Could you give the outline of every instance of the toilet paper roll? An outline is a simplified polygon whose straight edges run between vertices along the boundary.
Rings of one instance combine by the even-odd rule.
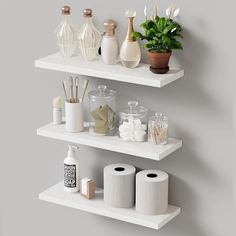
[[[122,208],[129,208],[133,206],[134,205],[135,181],[135,174],[136,170],[133,166],[125,164],[113,164],[106,166],[104,169],[104,200],[105,204],[106,204],[113,207]]]
[[[161,214],[167,211],[168,205],[168,174],[162,171],[154,170],[144,170],[137,173],[136,178],[136,210],[142,214],[153,215]]]

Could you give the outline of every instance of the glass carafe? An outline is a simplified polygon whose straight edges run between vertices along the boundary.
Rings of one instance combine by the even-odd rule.
[[[101,40],[101,32],[99,32],[93,24],[92,11],[91,9],[85,9],[83,12],[84,19],[84,23],[79,31],[78,36],[78,38],[79,48],[82,56],[85,60],[90,61],[94,60],[97,56],[98,54],[98,50],[100,46]]]
[[[75,53],[77,46],[77,35],[76,29],[73,25],[70,20],[70,7],[68,6],[64,6],[62,9],[62,14],[63,18],[60,24],[55,30],[56,38],[58,47],[60,52],[63,57],[70,57]]]
[[[116,126],[116,92],[112,90],[108,90],[106,86],[104,85],[99,85],[97,89],[89,92],[88,94],[89,98],[90,110],[90,132],[95,134],[106,135],[114,135]]]
[[[120,58],[122,65],[128,68],[136,68],[139,63],[141,59],[141,52],[139,44],[136,40],[132,35],[132,32],[134,32],[133,25],[133,21],[136,15],[136,12],[132,10],[127,10],[125,14],[128,19],[128,29],[127,33],[126,38],[123,42],[120,51]]]
[[[124,109],[119,112],[119,135],[122,140],[127,141],[137,142],[141,142],[146,140],[147,132],[147,114],[148,110],[144,107],[143,106],[139,106],[137,101],[129,101],[128,103],[128,107]]]

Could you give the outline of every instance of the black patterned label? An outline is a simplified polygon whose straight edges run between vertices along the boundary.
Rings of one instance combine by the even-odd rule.
[[[64,164],[64,186],[70,188],[75,188],[76,186],[76,165],[72,165]]]

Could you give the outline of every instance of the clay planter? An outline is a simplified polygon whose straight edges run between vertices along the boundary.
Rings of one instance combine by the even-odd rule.
[[[172,51],[171,51],[164,53],[154,52],[148,51],[148,56],[150,61],[151,67],[150,65],[150,70],[154,73],[159,74],[163,74],[168,72],[169,70],[169,60],[172,53]]]

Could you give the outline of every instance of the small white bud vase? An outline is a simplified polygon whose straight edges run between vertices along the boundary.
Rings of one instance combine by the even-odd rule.
[[[108,20],[104,22],[105,33],[102,39],[101,48],[101,53],[102,59],[104,63],[109,65],[116,64],[118,60],[119,53],[119,49],[118,42],[115,36],[115,30],[117,26],[116,22],[115,22],[112,20]]]
[[[120,51],[120,58],[122,65],[128,68],[133,68],[137,67],[141,59],[141,52],[139,44],[136,40],[132,35],[132,32],[134,32],[133,26],[133,22],[135,15],[136,17],[136,12],[132,10],[127,10],[125,14],[128,19],[128,29],[127,33],[126,38],[122,44]]]

